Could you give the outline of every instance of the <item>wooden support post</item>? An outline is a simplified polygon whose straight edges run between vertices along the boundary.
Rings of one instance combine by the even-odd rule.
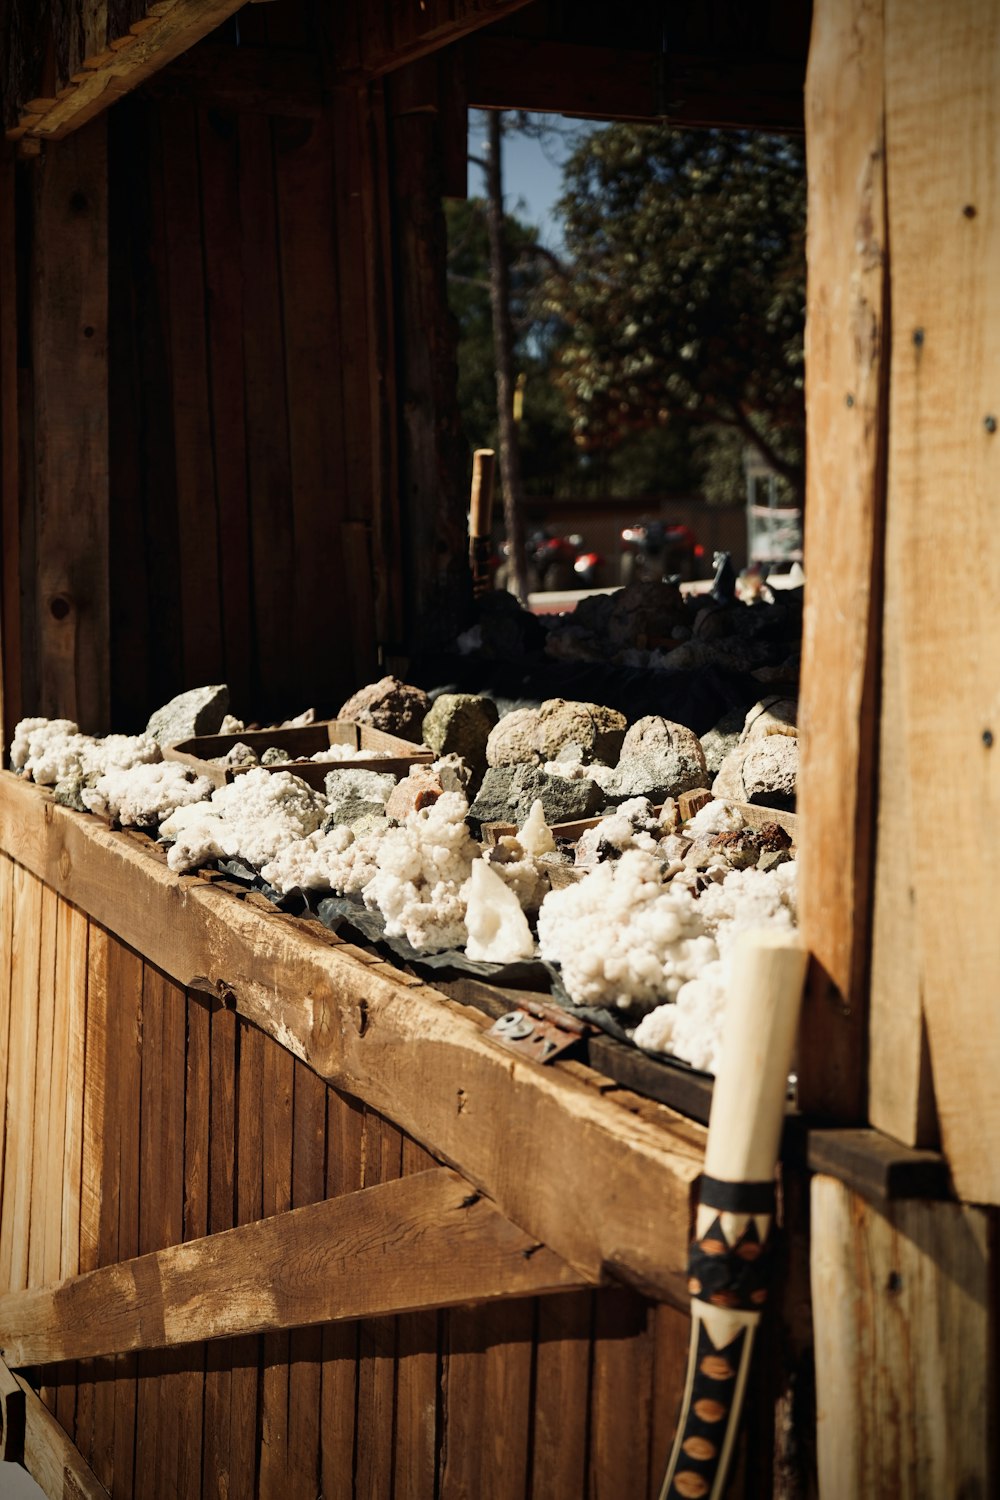
[[[450,1305],[578,1289],[586,1281],[550,1250],[529,1238],[450,1168],[437,1168],[318,1203],[103,1268],[54,1286],[0,1298],[0,1346],[8,1363],[19,1366],[164,1347],[239,1334],[281,1330]]]
[[[991,1316],[991,1284],[996,1278],[996,1244],[989,1213],[954,1203],[911,1200],[875,1207],[835,1179],[820,1175],[812,1183],[812,1291],[817,1383],[819,1493],[822,1500],[856,1496],[871,1500],[918,1500],[927,1496],[997,1494],[991,1435],[997,1354]]]
[[[17,328],[17,281],[15,223],[15,163],[13,150],[5,145],[0,151],[0,731],[6,746],[22,713],[22,655],[21,650],[19,436]]]
[[[913,943],[915,962],[903,946],[897,960],[915,979],[923,1000],[942,1143],[960,1198],[1000,1205],[1000,1090],[1000,1031],[995,1014],[1000,945],[995,896],[1000,882],[1000,696],[996,686],[1000,648],[1000,535],[996,499],[1000,475],[1000,163],[995,147],[1000,124],[1000,10],[988,0],[959,0],[945,8],[928,0],[886,0],[886,110],[889,230],[892,258],[893,365],[888,497],[891,551],[886,567],[898,588],[900,668],[898,720],[883,727],[898,748],[899,780],[879,792],[910,817],[911,837],[886,859],[881,888],[914,914],[898,936]],[[910,1077],[918,1070],[919,1028],[914,998],[907,1017]],[[941,833],[923,823],[930,809],[939,817]],[[908,1115],[919,1119],[919,1099]]]
[[[34,585],[38,713],[75,719],[86,732],[109,732],[108,406],[107,329],[108,294],[106,124],[102,120],[46,156],[38,165],[35,209],[32,350],[35,398],[35,566],[22,557],[22,569]]]
[[[806,368],[808,455],[805,553],[808,578],[799,725],[803,751],[798,806],[800,817],[800,914],[803,939],[815,958],[803,1013],[799,1082],[802,1109],[846,1122],[863,1119],[865,1107],[866,995],[872,863],[886,406],[886,286],[883,159],[882,0],[819,0],[815,10],[806,92],[809,169],[808,294]]]

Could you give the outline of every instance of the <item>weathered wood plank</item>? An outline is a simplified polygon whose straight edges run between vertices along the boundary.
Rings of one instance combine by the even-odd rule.
[[[394,1450],[395,1454],[393,1500],[435,1500],[438,1444],[437,1401],[439,1366],[438,1346],[440,1314],[431,1311],[399,1316],[397,1325]],[[402,1145],[401,1170],[405,1177],[435,1166],[432,1156],[410,1138],[404,1138]],[[551,1298],[554,1305],[563,1304],[567,1297]]]
[[[83,1457],[26,1381],[16,1372],[6,1371],[6,1375],[18,1384],[25,1397],[24,1466],[43,1492],[50,1497],[79,1497],[83,1500],[108,1500],[108,1491],[101,1485]]]
[[[803,1014],[799,1074],[801,1108],[839,1121],[861,1120],[865,1109],[866,990],[873,853],[873,792],[876,766],[878,659],[886,429],[886,298],[881,0],[821,0],[816,8],[806,90],[806,117],[810,144],[806,372],[808,453],[805,553],[810,582],[804,621],[802,687],[799,716],[802,762],[797,807],[800,820],[799,909],[803,939],[814,958]]]
[[[178,879],[128,839],[48,801],[38,789],[0,772],[0,846],[40,873],[66,897],[112,926],[151,961],[184,982],[200,975],[232,992],[238,1011],[293,1049],[321,1076],[370,1103],[416,1137],[438,1158],[452,1161],[514,1221],[594,1280],[605,1263],[684,1304],[691,1187],[702,1165],[704,1130],[658,1104],[635,1114],[559,1067],[543,1069],[513,1057],[483,1035],[485,1020],[386,965],[310,931],[310,925],[262,913],[197,879]],[[534,1146],[539,1139],[547,1143],[541,1158]]]
[[[321,1383],[322,1329],[316,1327],[292,1331],[289,1341],[288,1413],[288,1482],[293,1492],[309,1493],[310,1486],[317,1487],[321,1453]],[[325,1196],[325,1173],[327,1089],[323,1082],[302,1063],[296,1063],[294,1072],[291,1201],[293,1207],[302,1207],[322,1201]]]
[[[355,1482],[358,1494],[390,1494],[392,1484],[395,1399],[396,1319],[383,1317],[361,1321],[358,1330],[356,1437],[357,1464]],[[402,1139],[399,1131],[387,1121],[372,1111],[366,1111],[362,1147],[363,1181],[366,1188],[398,1181],[401,1170]]]
[[[34,625],[37,642],[38,711],[45,715],[75,719],[86,732],[107,733],[110,721],[108,523],[108,380],[107,349],[108,284],[106,127],[101,122],[43,161],[36,178],[32,340],[34,391],[35,546]]]
[[[913,1500],[922,1495],[994,1494],[996,1477],[991,1456],[991,1392],[996,1360],[990,1309],[996,1250],[988,1213],[953,1203],[899,1202],[883,1212],[834,1179],[819,1175],[812,1180],[811,1257],[817,1386],[819,1487],[822,1496],[858,1495],[877,1500]]]
[[[913,812],[948,803],[948,835],[942,852],[930,838],[914,835],[910,871],[897,867],[896,878],[914,893],[921,984],[942,1141],[960,1198],[1000,1204],[1000,1158],[982,1146],[1000,1133],[1000,1097],[995,1085],[1000,1059],[1000,1032],[995,1023],[995,979],[1000,970],[1000,931],[993,894],[1000,876],[1000,720],[993,682],[1000,643],[1000,601],[994,589],[968,583],[971,558],[976,579],[990,579],[1000,565],[995,496],[1000,464],[1000,301],[995,270],[1000,258],[1000,165],[995,148],[1000,112],[1000,15],[995,6],[971,0],[943,9],[925,1],[886,0],[886,77],[889,240],[892,246],[893,346],[888,500],[896,549],[890,563],[899,570],[902,635],[902,719],[896,730],[903,741],[909,797]],[[960,796],[954,790],[954,765],[966,767]],[[915,67],[915,57],[933,59],[933,67]]]
[[[0,539],[0,724],[6,745],[23,710],[20,575],[21,557],[17,324],[17,255],[15,217],[15,163],[12,149],[0,148]]]
[[[160,1347],[248,1332],[301,1327],[319,1323],[579,1287],[579,1274],[512,1224],[450,1168],[439,1168],[305,1207],[97,1271],[51,1288],[28,1290],[0,1299],[0,1340],[4,1358],[17,1365]]]
[[[209,1234],[233,1228],[235,1210],[236,1086],[238,1020],[234,1012],[220,1007],[211,1015],[210,1032],[211,1071],[209,1140],[210,1150]],[[224,1493],[229,1480],[229,1455],[231,1436],[231,1375],[232,1341],[225,1339],[210,1343],[206,1351],[202,1485],[204,1494]]]
[[[8,1097],[8,1069],[11,1035],[12,997],[12,964],[14,901],[14,879],[15,867],[12,861],[0,855],[0,1105],[6,1135],[6,1121]],[[2,1211],[6,1156],[6,1150],[0,1150],[0,1216]]]
[[[810,1130],[808,1138],[808,1164],[811,1169],[837,1178],[870,1199],[885,1200],[904,1198],[940,1199],[950,1196],[950,1187],[946,1160],[940,1153],[900,1146],[893,1140],[872,1129]]]
[[[177,515],[182,566],[176,581],[181,604],[183,682],[220,681],[223,665],[220,574],[219,569],[220,527],[216,510],[214,456],[209,384],[204,267],[202,205],[195,110],[189,106],[170,102],[161,106],[164,213],[166,240],[165,286],[167,291]]]
[[[375,76],[399,67],[520,9],[529,0],[427,0],[418,8],[409,7],[407,12],[392,6],[394,26],[389,28],[382,4],[356,6],[360,36],[360,69],[367,76]],[[346,7],[349,21],[354,19],[350,13],[356,7]]]
[[[624,1288],[602,1290],[595,1299],[591,1418],[592,1443],[589,1458],[588,1493],[598,1497],[607,1494],[644,1495],[649,1487],[650,1436],[653,1360],[653,1341],[650,1323],[652,1310],[643,1300]],[[617,1418],[622,1410],[630,1413],[627,1424]]]
[[[531,1492],[555,1500],[577,1500],[586,1493],[593,1315],[593,1293],[583,1292],[564,1297],[543,1299],[539,1304],[536,1331]]]
[[[447,1314],[447,1351],[442,1379],[446,1441],[440,1483],[441,1500],[459,1500],[470,1494],[486,1500],[517,1500],[527,1492],[529,1465],[531,1376],[534,1303],[525,1299],[503,1308],[453,1309]]]
[[[63,1031],[56,1033],[55,1014],[56,949],[58,896],[43,887],[40,914],[34,1097],[34,1114],[30,1184],[31,1215],[28,1256],[28,1286],[38,1286],[52,1280],[53,1256],[47,1245],[46,1236],[51,1223],[56,1236],[55,1267],[59,1264],[59,1233],[61,1214],[61,1172],[57,1172],[52,1149],[53,1129],[59,1130],[58,1158],[61,1164],[65,1098],[64,1085],[55,1093],[56,1074],[60,1069],[57,1052],[65,1059]]]
[[[263,1217],[262,1197],[263,1183],[264,1050],[270,1043],[257,1028],[241,1021],[239,1028],[238,1108],[237,1115],[235,1224],[247,1224]],[[230,1491],[232,1495],[254,1493],[257,1467],[257,1410],[261,1341],[256,1335],[232,1340],[230,1431]]]
[[[208,1233],[210,1166],[210,1010],[203,997],[186,995],[187,1042],[185,1064],[184,1108],[183,1243],[201,1240]],[[197,1495],[201,1492],[206,1350],[197,1344],[185,1351],[187,1356],[175,1380],[177,1417],[175,1456],[177,1494]]]
[[[139,955],[116,943],[109,954],[109,1006],[112,1041],[118,1055],[115,1107],[120,1164],[118,1178],[118,1228],[116,1260],[132,1259],[139,1253],[140,1205],[141,1078],[141,1054],[143,1015],[143,962]],[[125,1354],[115,1359],[114,1474],[126,1476],[125,1485],[131,1487],[136,1435],[137,1363],[135,1354]]]
[[[218,26],[239,8],[243,0],[177,0],[159,14],[155,5],[147,12],[158,24],[143,29],[128,47],[111,48],[84,57],[83,68],[72,76],[73,88],[53,100],[47,109],[31,122],[27,134],[43,139],[60,139],[95,117]]]
[[[321,1382],[322,1421],[321,1483],[325,1500],[354,1500],[354,1451],[357,1384],[358,1324],[340,1324],[326,1327],[323,1332],[323,1364]],[[328,1142],[326,1188],[328,1197],[334,1199],[362,1189],[362,1145],[364,1134],[364,1109],[360,1104],[330,1088],[327,1098],[327,1134]]]
[[[101,927],[91,923],[88,930],[87,973],[87,1001],[84,1070],[83,1146],[81,1170],[81,1208],[79,1254],[79,1270],[86,1273],[101,1264],[100,1245],[102,1211],[105,1188],[102,1168],[105,1125],[113,1092],[108,1085],[108,1046],[109,1024],[107,978],[109,936]],[[75,1432],[76,1442],[87,1461],[94,1465],[95,1430],[98,1397],[95,1367],[91,1364],[79,1369]]]
[[[42,889],[37,880],[18,866],[13,873],[12,906],[14,921],[11,959],[10,1020],[2,1214],[0,1221],[0,1287],[6,1292],[27,1286],[30,1224],[30,1208],[36,1063],[40,932]]]
[[[294,1081],[295,1060],[288,1052],[267,1043],[264,1054],[262,1207],[269,1218],[287,1213],[291,1209]],[[262,1500],[280,1500],[286,1491],[289,1455],[289,1337],[286,1330],[265,1332],[262,1357],[259,1471],[259,1486]]]

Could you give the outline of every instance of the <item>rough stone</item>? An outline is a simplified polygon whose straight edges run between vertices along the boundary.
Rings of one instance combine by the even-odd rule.
[[[708,783],[708,771],[701,742],[691,729],[656,716],[648,716],[637,721],[626,734],[608,800],[620,801],[633,796],[644,796],[657,803]]]
[[[487,765],[486,747],[491,732],[498,723],[498,711],[491,699],[474,694],[459,694],[442,693],[435,701],[423,722],[423,739],[437,755],[458,754],[470,768],[474,783],[478,783]]]
[[[500,589],[489,591],[477,603],[480,654],[486,658],[504,660],[515,659],[541,647],[545,638],[545,628],[535,616],[521,606],[513,595]]]
[[[742,742],[763,738],[775,734],[797,736],[797,700],[790,698],[770,697],[760,700],[747,714],[741,737]]]
[[[360,689],[342,705],[337,715],[338,719],[365,724],[416,743],[421,743],[423,720],[431,703],[426,693],[420,688],[404,683],[392,675],[387,676]]]
[[[385,814],[386,804],[396,785],[396,778],[390,774],[363,769],[336,769],[326,774],[325,787],[330,806],[328,820],[331,825],[345,825],[353,828],[359,820]]]
[[[88,785],[88,778],[82,775],[77,775],[68,778],[56,784],[53,793],[54,802],[80,812],[89,812],[90,810],[82,799],[81,793],[83,788]]]
[[[719,771],[727,755],[738,747],[744,729],[745,715],[742,706],[729,711],[705,734],[700,738],[709,774],[714,777]]]
[[[516,823],[519,827],[526,821],[536,798],[541,800],[545,819],[549,826],[593,816],[604,804],[605,795],[594,782],[586,778],[572,780],[557,776],[550,776],[535,766],[523,764],[512,767],[504,766],[488,769],[477,797],[470,810],[469,819],[475,829],[485,822]]]
[[[261,757],[261,764],[266,766],[290,763],[292,758],[287,750],[279,746],[270,746],[265,749]]]
[[[518,708],[503,716],[491,731],[486,744],[486,760],[490,767],[525,763],[537,764],[540,759],[538,744],[539,710],[535,708]]]
[[[662,581],[634,582],[611,597],[613,602],[607,624],[608,635],[614,649],[633,647],[645,649],[671,640],[675,625],[687,623],[685,606],[679,586]]]
[[[410,813],[431,805],[439,799],[447,789],[440,773],[427,764],[419,764],[411,767],[408,776],[399,781],[390,794],[385,804],[385,813],[390,820],[402,823]]]
[[[564,747],[573,745],[581,747],[580,759],[586,762],[598,760],[608,765],[616,764],[625,736],[627,721],[623,714],[599,704],[552,698],[542,703],[538,719],[538,745],[543,761],[556,760]]]
[[[163,745],[170,745],[188,738],[218,733],[228,711],[230,697],[228,686],[221,684],[193,689],[179,695],[155,711],[149,719],[145,732]]]
[[[748,802],[790,811],[795,808],[795,794],[798,765],[798,739],[792,736],[775,734],[758,740],[749,740],[730,753],[712,785],[714,797]]]

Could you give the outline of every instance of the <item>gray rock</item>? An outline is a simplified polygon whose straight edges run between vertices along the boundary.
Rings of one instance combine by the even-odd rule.
[[[377,681],[362,688],[344,703],[337,714],[338,719],[365,724],[416,743],[421,742],[421,725],[431,703],[423,689],[404,683],[392,675],[388,675]]]
[[[486,744],[486,758],[488,766],[496,766],[522,764],[538,764],[540,757],[538,747],[539,709],[532,707],[515,709],[503,716],[491,731]]]
[[[603,806],[605,795],[589,777],[573,780],[564,777],[550,776],[535,766],[523,764],[513,767],[505,766],[488,769],[477,797],[470,810],[469,821],[476,830],[485,822],[523,823],[536,799],[541,798],[546,821],[550,824],[572,821],[592,816]]]
[[[270,746],[265,749],[261,757],[261,764],[266,766],[290,763],[292,758],[288,751],[279,746]]]
[[[498,710],[490,699],[474,694],[444,693],[437,698],[423,721],[422,737],[438,757],[453,754],[460,756],[471,769],[474,785],[480,780],[487,764],[486,748],[489,737],[498,721]]]
[[[671,640],[674,626],[687,623],[686,610],[680,589],[675,585],[660,581],[635,582],[612,596],[613,602],[607,627],[609,637],[614,649],[635,648],[647,649]]]
[[[346,825],[355,829],[359,821],[372,817],[384,817],[386,801],[396,785],[396,779],[393,775],[364,769],[334,769],[325,776],[325,787],[330,806],[328,820],[331,825]]]
[[[644,796],[655,802],[660,803],[683,792],[707,785],[709,778],[704,752],[697,736],[687,727],[656,716],[648,716],[637,721],[629,730],[622,745],[621,755],[609,793],[609,801],[620,801],[633,796]]]
[[[761,739],[747,741],[728,755],[712,786],[714,797],[748,802],[790,811],[795,808],[795,793],[798,764],[798,739],[787,735],[774,734]]]
[[[625,736],[627,721],[623,714],[599,704],[552,698],[542,703],[538,719],[538,746],[543,761],[556,760],[563,748],[573,744],[582,749],[580,759],[586,762],[597,760],[609,765],[616,764]]]
[[[709,774],[714,777],[719,771],[727,755],[738,747],[744,727],[745,717],[743,708],[734,708],[726,713],[708,732],[700,738]]]
[[[85,812],[89,811],[81,796],[82,789],[89,784],[88,779],[80,774],[68,778],[56,784],[53,791],[53,796],[56,803],[79,812]]]
[[[145,732],[163,745],[170,745],[187,738],[218,733],[229,708],[229,687],[222,684],[193,689],[179,695],[154,712],[150,718]]]

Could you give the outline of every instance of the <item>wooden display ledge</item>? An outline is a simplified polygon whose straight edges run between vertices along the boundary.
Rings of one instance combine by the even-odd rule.
[[[233,898],[198,876],[176,876],[133,838],[56,804],[47,792],[5,771],[0,774],[0,849],[179,983],[219,995],[330,1083],[383,1113],[486,1195],[513,1224],[560,1256],[588,1283],[618,1277],[649,1295],[684,1305],[693,1188],[703,1161],[705,1129],[666,1106],[640,1099],[579,1063],[563,1062],[545,1068],[518,1058],[485,1035],[489,1019],[319,927]]]

